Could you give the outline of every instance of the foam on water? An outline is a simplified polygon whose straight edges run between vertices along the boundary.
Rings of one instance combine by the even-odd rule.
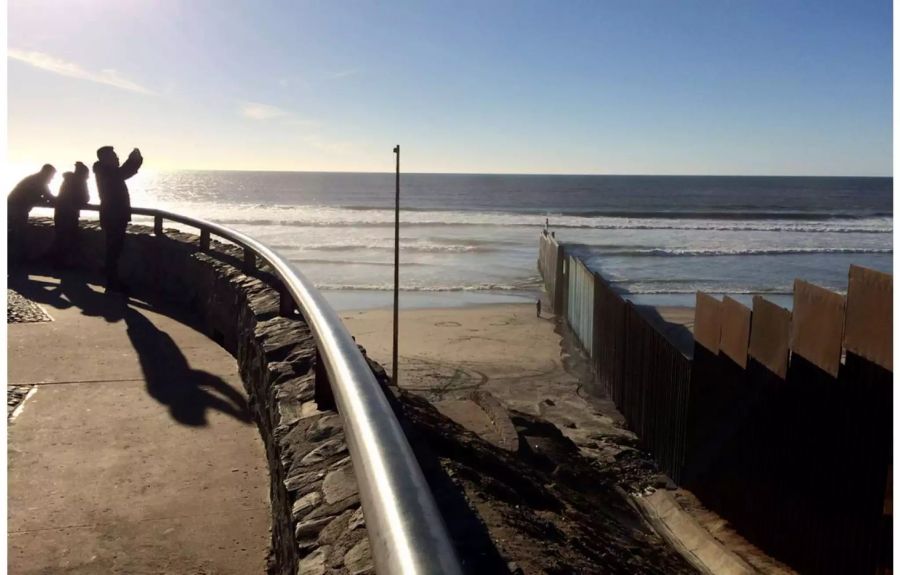
[[[414,174],[402,176],[401,288],[432,304],[443,293],[457,302],[468,293],[510,298],[539,289],[535,276],[538,236],[547,219],[561,241],[576,244],[573,249],[624,292],[634,294],[641,300],[691,303],[695,290],[742,295],[764,293],[786,298],[797,276],[836,290],[846,289],[847,266],[853,263],[891,272],[893,220],[890,178],[781,178],[443,175]],[[393,283],[393,175],[238,172],[141,173],[129,182],[135,206],[158,207],[214,221],[253,235],[297,264],[315,283],[344,302],[358,293],[368,301],[382,300],[365,295],[391,291]]]

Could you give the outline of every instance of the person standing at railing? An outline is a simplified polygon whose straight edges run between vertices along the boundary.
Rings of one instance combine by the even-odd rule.
[[[97,150],[98,160],[93,166],[100,202],[100,223],[106,238],[105,268],[107,279],[107,291],[126,292],[126,286],[118,276],[118,263],[125,241],[127,225],[131,218],[130,196],[125,181],[135,175],[141,166],[143,161],[140,151],[135,147],[124,164],[120,165],[119,159],[112,146],[104,146]]]
[[[51,164],[45,164],[39,172],[28,176],[19,182],[8,196],[8,249],[9,263],[15,263],[26,256],[27,237],[26,239],[28,217],[30,210],[37,205],[53,206],[55,199],[50,191],[49,184],[57,171]]]
[[[63,182],[56,200],[54,215],[55,232],[52,253],[58,265],[64,266],[68,264],[72,254],[76,253],[78,242],[78,224],[81,207],[88,203],[89,197],[87,182],[90,172],[87,166],[80,161],[75,163],[75,171],[63,173]]]

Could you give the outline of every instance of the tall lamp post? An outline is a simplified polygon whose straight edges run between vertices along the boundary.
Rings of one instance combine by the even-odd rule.
[[[393,327],[393,339],[392,372],[393,382],[395,386],[399,386],[398,367],[398,313],[399,291],[399,193],[400,171],[400,148],[398,144],[393,150],[396,156],[395,195],[395,229],[394,262]]]

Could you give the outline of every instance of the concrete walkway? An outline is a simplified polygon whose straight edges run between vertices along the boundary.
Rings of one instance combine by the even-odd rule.
[[[264,573],[269,540],[270,514],[265,450],[247,407],[235,360],[222,348],[178,319],[178,315],[115,296],[109,296],[77,275],[65,275],[60,279],[32,276],[26,281],[11,279],[9,287],[38,302],[54,321],[8,325],[8,384],[36,386],[8,427],[8,573],[114,573],[241,574]]]

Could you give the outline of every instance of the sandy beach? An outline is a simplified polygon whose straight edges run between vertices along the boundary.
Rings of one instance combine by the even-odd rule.
[[[474,390],[488,391],[508,408],[544,417],[558,427],[583,450],[600,450],[589,455],[613,455],[620,449],[615,446],[620,438],[633,438],[632,434],[621,427],[621,416],[598,389],[585,389],[592,384],[586,360],[567,331],[559,328],[556,316],[544,311],[538,319],[534,304],[503,304],[457,308],[400,310],[399,357],[400,387],[420,393],[433,402],[466,398]],[[350,331],[373,358],[391,370],[392,314],[390,309],[343,312],[341,316]],[[659,309],[659,316],[669,321],[692,322],[693,314],[690,308]]]
[[[407,389],[422,392],[432,401],[459,398],[476,389],[488,390],[514,409],[539,414],[539,402],[545,398],[560,399],[564,396],[577,396],[578,378],[564,368],[563,362],[562,339],[557,332],[555,316],[546,313],[537,319],[534,304],[504,304],[442,309],[414,309],[400,311],[400,385]],[[364,311],[345,312],[342,316],[349,330],[372,357],[390,369],[392,313],[388,308]]]

